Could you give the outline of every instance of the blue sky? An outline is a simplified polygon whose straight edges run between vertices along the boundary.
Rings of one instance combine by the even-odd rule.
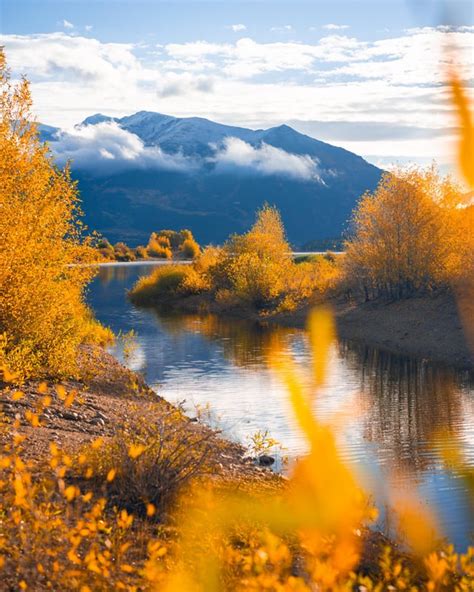
[[[277,32],[270,29],[291,24],[293,31],[279,33],[307,42],[313,41],[324,33],[322,26],[331,23],[349,24],[352,35],[361,36],[365,39],[376,39],[388,34],[387,29],[395,33],[414,26],[432,26],[445,23],[463,25],[472,24],[472,5],[471,1],[411,0],[340,0],[325,1],[321,0],[293,1],[283,0],[235,1],[223,0],[219,1],[181,0],[166,1],[156,0],[80,0],[2,0],[2,32],[19,34],[46,33],[56,31],[60,22],[65,19],[74,24],[79,31],[92,23],[94,32],[102,41],[137,42],[155,38],[162,43],[183,42],[195,39],[205,39],[213,41],[228,41],[231,36],[226,26],[234,24],[246,24],[247,34],[260,41],[270,42],[279,36]],[[317,31],[311,31],[309,27],[315,27]]]
[[[421,0],[271,1],[236,2],[230,1],[99,1],[0,0],[0,43],[4,44],[15,76],[25,72],[31,81],[38,119],[51,125],[70,126],[96,111],[119,116],[145,109],[180,116],[202,116],[225,123],[256,128],[288,123],[303,132],[354,151],[379,164],[410,160],[428,162],[435,157],[443,165],[449,162],[455,121],[446,103],[445,66],[451,59],[441,47],[454,43],[463,81],[472,86],[473,18],[471,2]]]

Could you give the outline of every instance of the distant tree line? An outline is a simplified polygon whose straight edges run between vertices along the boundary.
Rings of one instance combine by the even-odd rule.
[[[101,238],[97,241],[96,248],[102,258],[108,261],[131,261],[151,259],[193,259],[199,255],[201,248],[194,238],[192,232],[186,228],[179,231],[171,230],[161,230],[157,232],[152,232],[146,246],[129,247],[125,242],[118,242],[113,245],[105,238]]]
[[[334,251],[341,252],[344,248],[344,238],[340,237],[336,238],[315,239],[307,242],[302,245],[299,250],[303,252],[319,252]]]

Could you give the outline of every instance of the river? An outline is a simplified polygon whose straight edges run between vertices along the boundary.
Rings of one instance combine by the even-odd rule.
[[[339,342],[331,352],[328,382],[315,399],[315,411],[323,422],[331,422],[337,417],[336,435],[343,458],[353,466],[355,471],[374,496],[380,510],[379,528],[390,530],[386,491],[389,474],[394,485],[402,490],[416,491],[421,504],[428,504],[437,512],[441,532],[461,550],[474,540],[474,508],[468,497],[464,480],[447,468],[440,455],[446,444],[441,431],[447,432],[470,466],[474,466],[474,377],[468,373],[410,358],[397,356],[361,345]],[[181,403],[188,413],[204,415],[209,422],[223,429],[226,435],[247,444],[256,431],[267,431],[285,449],[279,455],[289,457],[290,463],[305,452],[305,442],[297,431],[285,390],[265,362],[270,343],[277,337],[303,367],[309,367],[310,355],[305,331],[207,315],[203,316],[162,313],[134,308],[126,298],[126,292],[140,276],[150,274],[154,265],[128,264],[103,266],[91,285],[88,298],[97,318],[117,333],[136,332],[135,349],[124,361],[122,341],[112,349],[112,353],[134,370],[143,374],[149,385],[171,403]]]

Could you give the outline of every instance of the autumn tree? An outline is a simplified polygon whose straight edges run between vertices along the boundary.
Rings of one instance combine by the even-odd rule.
[[[83,291],[93,272],[88,266],[74,266],[75,261],[88,261],[90,250],[82,243],[78,192],[67,167],[62,170],[56,167],[49,149],[40,141],[31,111],[32,103],[28,81],[24,78],[17,84],[12,84],[4,53],[0,50],[0,332],[0,367],[6,367],[24,377],[41,374],[68,375],[75,372],[78,346],[86,340],[100,338],[105,335],[94,321],[83,300]]]
[[[224,247],[224,254],[221,264],[216,267],[217,278],[216,285],[229,290],[239,299],[246,301],[259,308],[265,307],[282,293],[287,275],[292,263],[291,248],[286,239],[284,227],[277,209],[266,204],[257,214],[255,224],[246,234],[232,236]]]
[[[465,229],[466,213],[463,203],[463,192],[450,177],[442,178],[434,167],[424,170],[414,167],[384,174],[374,193],[367,193],[361,198],[352,220],[354,235],[346,244],[345,269],[350,285],[363,292],[365,299],[381,296],[398,299],[446,286],[461,273],[470,255],[473,244]]]

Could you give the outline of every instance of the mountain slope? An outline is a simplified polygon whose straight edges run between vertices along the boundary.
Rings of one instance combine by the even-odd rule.
[[[143,111],[120,119],[98,114],[88,117],[71,132],[62,132],[50,127],[44,128],[44,136],[59,159],[71,158],[73,175],[78,179],[88,226],[98,230],[113,241],[125,239],[133,244],[145,241],[151,231],[166,227],[175,228],[190,227],[201,242],[222,242],[230,233],[243,231],[251,225],[256,211],[266,201],[280,208],[290,241],[298,245],[310,240],[339,236],[344,228],[357,199],[365,190],[374,190],[382,171],[355,154],[302,134],[285,125],[263,130],[253,130],[219,124],[202,118],[178,118],[157,113]]]

